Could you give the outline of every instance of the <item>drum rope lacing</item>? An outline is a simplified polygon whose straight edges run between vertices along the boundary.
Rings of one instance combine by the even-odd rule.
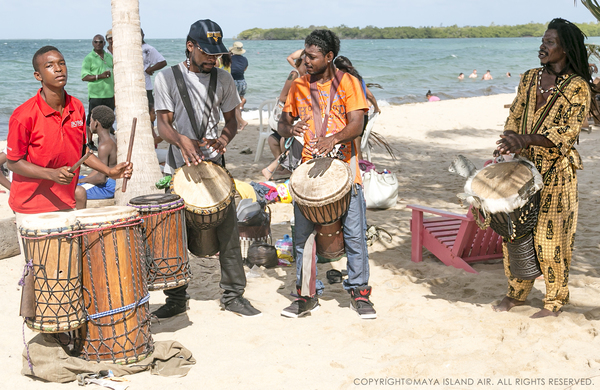
[[[149,301],[150,293],[148,294],[138,301],[125,306],[119,308],[113,309],[107,311],[89,315],[88,313],[87,319],[94,320],[103,317],[111,315],[117,314],[133,309],[138,306],[140,306]]]
[[[141,219],[146,219],[164,214],[170,213],[178,211],[185,209],[185,204],[184,204],[179,207],[162,211],[155,213],[151,214],[143,215],[140,216]],[[130,207],[141,208],[145,206],[143,206],[132,206]]]
[[[173,211],[177,211],[183,208],[185,208],[185,204],[183,200],[174,202],[157,205],[137,205],[129,204],[129,207],[133,207],[144,212],[147,210],[151,211],[151,209],[156,209],[165,210],[153,215],[156,215],[167,212]],[[180,206],[175,208],[169,208],[172,206]]]
[[[130,227],[138,225],[142,223],[142,218],[137,216],[132,218],[127,218],[116,220],[112,225],[106,224],[91,224],[89,225],[100,226],[96,228],[72,230],[78,234],[73,233],[69,233],[64,231],[62,233],[56,232],[49,234],[41,236],[25,236],[21,235],[21,238],[29,240],[38,240],[60,235],[61,236],[67,235],[69,239],[70,238],[75,238],[79,237],[104,230],[111,229],[115,227]],[[125,221],[122,224],[121,221]]]

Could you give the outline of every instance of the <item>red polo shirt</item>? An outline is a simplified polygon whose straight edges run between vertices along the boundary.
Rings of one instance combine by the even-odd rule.
[[[85,126],[85,111],[81,101],[65,93],[65,107],[62,114],[50,107],[40,95],[41,88],[36,95],[15,109],[9,121],[9,128],[7,140],[7,159],[14,161],[22,159],[41,167],[48,168],[58,168],[75,164],[81,156],[86,135]],[[77,184],[78,168],[72,181],[69,185],[62,185],[50,180],[30,178],[14,173],[9,199],[9,205],[15,212],[29,214],[48,212],[75,208],[75,188]]]

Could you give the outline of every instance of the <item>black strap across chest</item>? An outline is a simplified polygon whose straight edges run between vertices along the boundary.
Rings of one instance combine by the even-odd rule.
[[[179,65],[171,66],[182,101],[191,123],[194,132],[198,140],[201,141],[205,136],[209,118],[213,108],[217,82],[217,69],[213,68],[210,73],[210,77],[207,100],[204,102],[204,108],[202,121],[202,125],[199,129],[196,119],[191,101],[185,81]]]

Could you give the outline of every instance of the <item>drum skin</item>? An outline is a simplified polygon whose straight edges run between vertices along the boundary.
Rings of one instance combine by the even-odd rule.
[[[32,317],[23,314],[27,325],[31,329],[45,333],[53,333],[64,332],[77,329],[85,323],[86,317],[83,301],[83,293],[81,281],[80,240],[76,235],[77,225],[76,219],[71,212],[55,212],[28,216],[24,218],[20,227],[20,233],[23,239],[23,245],[26,253],[25,258],[32,261],[32,278],[25,281],[23,298],[27,289],[33,292],[34,302],[23,302],[22,305],[32,306]]]
[[[186,220],[187,226],[197,230],[204,230],[216,227],[222,223],[227,211],[233,200],[235,191],[235,183],[230,173],[224,168],[219,165],[209,161],[204,161],[197,165],[184,166],[176,170],[171,183],[172,192],[180,196],[186,203]]]
[[[189,283],[192,277],[187,249],[187,239],[185,219],[184,201],[176,194],[153,194],[133,198],[129,202],[129,206],[136,208],[143,220],[142,228],[147,257],[146,261],[148,289],[152,291],[174,288]]]
[[[333,224],[347,212],[350,202],[353,179],[349,165],[341,160],[323,157],[314,159],[302,164],[295,170],[290,178],[290,184],[289,188],[293,199],[298,206],[304,217],[314,223],[321,225]]]
[[[84,297],[89,316],[101,316],[97,318],[89,318],[85,326],[80,329],[80,352],[83,359],[93,361],[111,361],[115,363],[128,364],[144,359],[153,351],[154,347],[150,331],[150,318],[147,300],[148,294],[141,227],[142,222],[135,208],[115,206],[95,209],[78,210],[78,219],[82,232],[83,285],[87,293]],[[146,302],[140,304],[145,298]]]
[[[503,237],[506,244],[511,274],[518,279],[531,280],[541,275],[541,271],[535,250],[533,231],[536,227],[540,201],[540,191],[543,186],[543,179],[531,161],[522,159],[488,165],[468,180],[464,191],[477,201],[475,206],[479,208],[481,213],[485,215],[490,227],[498,234]]]

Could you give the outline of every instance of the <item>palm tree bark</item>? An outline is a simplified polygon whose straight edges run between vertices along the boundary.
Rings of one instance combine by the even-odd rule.
[[[155,151],[149,115],[143,70],[142,49],[138,0],[111,0],[112,20],[115,93],[115,99],[117,122],[117,132],[118,162],[126,161],[133,117],[137,118],[134,147],[131,160],[134,165],[134,171],[131,178],[128,182],[126,194],[121,192],[122,180],[118,181],[115,195],[116,205],[124,205],[133,197],[161,192],[154,185],[162,176]]]

